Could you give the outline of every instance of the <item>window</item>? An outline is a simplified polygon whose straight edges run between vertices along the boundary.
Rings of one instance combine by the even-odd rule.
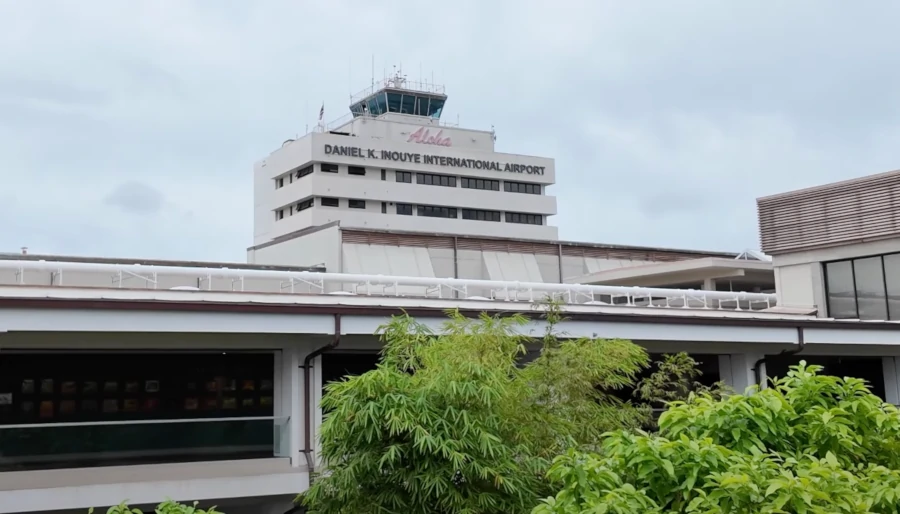
[[[385,169],[381,169],[381,180],[384,181],[386,180],[386,171]]]
[[[501,213],[497,211],[470,209],[462,209],[462,219],[483,221],[500,222],[501,220]]]
[[[339,198],[323,197],[319,200],[322,206],[335,207],[339,207]]]
[[[275,185],[276,189],[278,189],[284,187],[284,178],[282,177],[280,178],[275,179]]]
[[[840,319],[884,320],[900,320],[900,254],[882,255],[824,263],[827,308],[829,317]]]
[[[284,217],[284,209],[279,209],[275,211],[276,221],[278,220],[282,220]]]
[[[412,183],[412,173],[403,171],[396,171],[395,174],[396,178],[396,182],[408,183]]]
[[[539,184],[504,181],[504,191],[509,192],[541,195],[541,185]]]
[[[313,207],[314,200],[313,199],[309,199],[302,202],[299,202],[296,207],[296,211],[298,212]]]
[[[418,216],[448,218],[457,218],[457,209],[455,208],[434,206],[418,206]]]
[[[441,186],[450,187],[456,187],[456,177],[452,176],[432,174],[422,173],[417,173],[417,183],[420,184]]]
[[[348,201],[348,206],[349,208],[360,209],[365,209],[366,207],[366,202],[363,200],[351,199],[349,200]]]
[[[314,169],[313,165],[309,165],[296,171],[296,178],[300,179],[299,178],[312,174]]]
[[[0,405],[0,426],[40,424],[43,428],[5,430],[0,442],[0,472],[30,469],[195,461],[198,450],[212,450],[216,455],[231,458],[261,458],[272,454],[273,436],[270,421],[250,421],[242,418],[273,416],[275,355],[230,350],[217,352],[141,352],[137,351],[94,353],[71,351],[52,351],[6,354],[0,361],[0,391],[10,393],[4,405]],[[58,423],[122,422],[136,420],[205,418],[228,418],[232,420],[212,423],[156,423],[128,425],[127,430],[108,430],[101,426],[70,426],[57,430],[51,429]]]
[[[387,202],[382,202],[381,205],[381,212],[383,213],[387,213]]]
[[[325,163],[321,163],[320,166],[321,171],[323,172],[338,173],[338,166],[337,164]]]
[[[357,175],[364,176],[366,172],[365,168],[364,167],[352,166],[348,166],[348,174],[353,175]]]
[[[537,214],[517,213],[507,212],[505,218],[506,222],[522,224],[543,225],[543,219],[542,215]]]
[[[872,258],[857,259],[853,261],[857,305],[860,319],[877,320],[888,320],[884,276],[881,257],[870,257]]]
[[[463,188],[498,191],[500,182],[498,180],[480,179],[461,177],[461,187]]]
[[[397,203],[396,206],[396,210],[398,215],[413,215],[413,206],[410,204],[405,204]]]

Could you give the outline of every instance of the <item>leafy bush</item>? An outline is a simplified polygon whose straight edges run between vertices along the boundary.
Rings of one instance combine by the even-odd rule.
[[[157,514],[223,514],[212,507],[207,510],[197,509],[198,502],[195,502],[191,505],[186,505],[169,500],[167,500],[156,507],[154,511]],[[105,514],[143,514],[142,510],[135,508],[130,508],[126,501],[118,505],[108,508]],[[91,508],[89,514],[93,513],[95,509]]]
[[[819,375],[820,368],[802,363],[767,389],[749,394],[715,398],[707,394],[693,396],[686,402],[674,402],[659,420],[659,433],[654,435],[619,430],[603,437],[601,452],[594,454],[573,450],[556,459],[549,473],[559,492],[534,509],[533,514],[592,512],[615,513],[767,513],[786,512],[809,513],[875,513],[900,512],[900,416],[897,409],[872,394],[862,380]]]
[[[550,329],[543,338],[540,356],[523,366],[520,358],[529,339],[518,335],[518,327],[528,321],[522,317],[468,319],[454,312],[441,332],[435,333],[408,316],[397,317],[381,330],[384,347],[378,369],[328,385],[321,406],[328,413],[320,429],[321,453],[329,468],[299,500],[311,507],[311,512],[334,514],[369,512],[415,514],[524,513],[550,491],[544,476],[553,457],[571,447],[590,447],[607,430],[639,426],[646,420],[644,411],[602,392],[632,384],[637,373],[648,364],[646,352],[626,340],[559,340],[551,328],[558,318],[550,308]]]

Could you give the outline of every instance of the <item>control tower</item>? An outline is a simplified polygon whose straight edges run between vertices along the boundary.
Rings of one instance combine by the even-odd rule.
[[[409,83],[405,76],[398,72],[382,83],[380,88],[376,90],[375,85],[352,97],[350,109],[353,117],[368,116],[379,116],[389,113],[394,113],[431,118],[436,120],[440,118],[447,97],[442,86],[429,83]]]

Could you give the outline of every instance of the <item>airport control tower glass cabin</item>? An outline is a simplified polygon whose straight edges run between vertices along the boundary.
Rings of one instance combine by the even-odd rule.
[[[384,87],[377,90],[373,87],[357,95],[352,99],[350,109],[354,117],[367,116],[378,116],[388,113],[395,113],[439,119],[447,99],[443,86],[426,83],[408,83],[405,77],[397,72],[394,76],[384,81]]]

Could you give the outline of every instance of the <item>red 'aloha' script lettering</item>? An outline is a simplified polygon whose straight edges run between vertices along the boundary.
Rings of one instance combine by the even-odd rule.
[[[424,127],[422,127],[410,134],[407,142],[410,142],[422,144],[426,144],[449,147],[453,145],[450,137],[442,137],[442,131],[439,130],[436,134],[431,135],[429,130]]]

